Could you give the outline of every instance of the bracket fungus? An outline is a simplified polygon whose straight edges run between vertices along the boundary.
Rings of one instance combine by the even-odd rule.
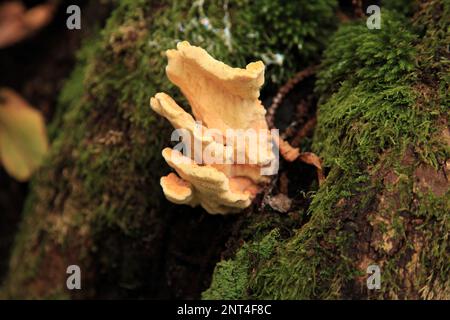
[[[179,43],[176,50],[167,50],[168,63],[166,70],[169,80],[179,87],[191,106],[195,119],[181,108],[169,95],[160,92],[150,99],[150,104],[153,110],[168,120],[176,130],[175,138],[182,136],[182,142],[173,149],[165,148],[162,153],[165,160],[176,172],[161,178],[160,182],[166,197],[170,202],[195,206],[200,205],[210,214],[225,214],[238,212],[250,205],[252,200],[261,189],[261,185],[269,181],[268,175],[275,174],[278,167],[278,151],[274,151],[278,144],[273,142],[278,138],[276,130],[269,131],[265,118],[266,111],[258,98],[264,81],[264,64],[260,61],[248,64],[245,69],[233,68],[211,57],[204,49],[194,46],[185,41]],[[180,144],[183,151],[176,149]]]

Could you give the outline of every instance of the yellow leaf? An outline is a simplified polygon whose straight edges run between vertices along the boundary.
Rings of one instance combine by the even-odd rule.
[[[44,120],[40,112],[34,109],[24,100],[12,90],[8,89],[0,89],[0,161],[8,173],[19,181],[26,181],[42,162],[48,150],[48,142]]]

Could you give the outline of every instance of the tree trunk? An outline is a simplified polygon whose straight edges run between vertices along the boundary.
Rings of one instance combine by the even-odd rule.
[[[448,125],[448,37],[445,33],[449,7],[442,1],[423,1],[403,15],[392,6],[382,13],[382,30],[369,30],[362,18],[339,26],[336,33],[332,21],[337,9],[335,1],[323,0],[312,6],[296,4],[300,13],[289,4],[277,4],[275,10],[271,1],[229,1],[228,7],[214,4],[196,7],[182,1],[170,6],[141,1],[121,1],[99,37],[89,40],[79,54],[79,62],[61,93],[51,127],[52,149],[47,162],[33,180],[10,261],[8,274],[0,292],[3,297],[24,298],[183,298],[251,299],[370,298],[450,298],[449,265],[450,193],[449,183],[450,133]],[[170,171],[161,158],[161,151],[168,143],[171,129],[150,110],[148,99],[158,91],[167,92],[181,102],[181,94],[165,79],[163,50],[175,47],[176,39],[185,39],[208,50],[213,56],[233,66],[240,66],[273,53],[283,53],[283,65],[269,64],[262,99],[269,102],[278,88],[298,71],[321,60],[318,74],[293,88],[278,111],[275,122],[282,130],[298,115],[293,105],[306,100],[310,110],[302,115],[304,123],[314,116],[317,101],[317,123],[314,136],[306,136],[301,143],[303,151],[313,150],[323,159],[327,174],[325,182],[319,186],[313,168],[301,163],[283,163],[271,186],[243,213],[232,216],[212,216],[197,208],[173,205],[163,197],[158,178]],[[82,290],[67,290],[68,265],[79,265],[82,272]],[[366,283],[368,265],[378,265],[381,277],[380,289],[369,290]],[[272,201],[279,192],[287,195],[294,201],[286,214],[278,212]],[[225,36],[224,10],[229,11],[231,38]],[[264,27],[269,23],[278,23],[273,35]],[[213,29],[201,24],[206,16]],[[252,30],[257,33],[254,40],[247,40]]]

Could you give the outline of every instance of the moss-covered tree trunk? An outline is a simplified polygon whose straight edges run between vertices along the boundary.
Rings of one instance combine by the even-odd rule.
[[[196,298],[203,291],[204,298],[448,298],[450,294],[449,269],[450,190],[449,179],[450,134],[448,128],[448,6],[439,1],[426,1],[405,16],[397,11],[383,11],[382,30],[368,30],[363,19],[340,26],[333,36],[336,1],[324,0],[309,4],[275,4],[271,1],[227,1],[215,4],[193,5],[188,1],[176,1],[164,4],[141,0],[121,1],[98,38],[89,40],[79,54],[79,63],[60,96],[57,112],[50,128],[53,145],[49,160],[34,179],[10,262],[10,269],[1,290],[2,296],[32,298],[105,297]],[[180,94],[164,76],[165,57],[161,54],[181,39],[185,39],[208,50],[213,56],[234,66],[243,66],[250,61],[263,58],[268,66],[264,99],[297,71],[320,60],[322,48],[326,48],[315,85],[314,97],[319,101],[317,127],[312,140],[306,139],[303,149],[311,148],[323,158],[327,173],[326,182],[319,187],[310,178],[311,169],[299,164],[284,164],[267,198],[291,184],[289,195],[295,203],[288,214],[281,214],[264,205],[266,199],[258,199],[253,207],[239,216],[208,216],[202,210],[173,205],[164,200],[158,179],[169,170],[162,160],[160,150],[169,143],[170,127],[155,117],[148,105],[148,99],[158,91],[165,91],[181,100]],[[82,291],[69,291],[66,287],[66,267],[73,264],[80,265],[82,272]],[[366,269],[371,263],[381,267],[381,289],[369,291],[366,286]]]
[[[448,21],[450,6],[440,1],[425,1],[416,4],[414,18],[405,18],[397,11],[383,10],[381,30],[368,30],[363,20],[342,25],[332,38],[324,55],[316,86],[316,92],[319,96],[317,125],[313,141],[313,150],[320,155],[329,171],[325,182],[313,196],[308,211],[309,221],[288,237],[282,237],[276,229],[249,242],[239,250],[234,258],[218,263],[211,287],[204,294],[204,298],[277,298],[281,299],[352,298],[448,299],[450,295],[450,249],[449,245],[450,209],[449,155],[450,147],[448,82],[449,54]],[[379,289],[369,290],[367,283],[369,265],[379,266],[381,285]]]

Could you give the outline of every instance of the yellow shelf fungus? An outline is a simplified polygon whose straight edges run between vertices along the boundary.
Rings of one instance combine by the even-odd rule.
[[[182,109],[171,97],[164,93],[159,93],[152,97],[150,103],[153,110],[168,120],[175,129],[182,130],[182,142],[186,153],[166,147],[162,153],[165,160],[178,174],[173,173],[161,178],[161,185],[166,198],[173,203],[195,206],[200,205],[210,214],[225,214],[238,212],[249,206],[252,200],[261,189],[261,185],[269,180],[267,175],[277,173],[267,169],[274,166],[278,168],[278,152],[273,151],[275,139],[269,131],[265,118],[266,112],[259,99],[260,89],[264,81],[264,64],[260,61],[248,64],[245,69],[233,68],[211,57],[204,49],[191,45],[187,42],[182,42],[177,45],[177,50],[167,50],[168,64],[166,72],[171,82],[178,86],[186,97],[192,109],[193,117]]]

